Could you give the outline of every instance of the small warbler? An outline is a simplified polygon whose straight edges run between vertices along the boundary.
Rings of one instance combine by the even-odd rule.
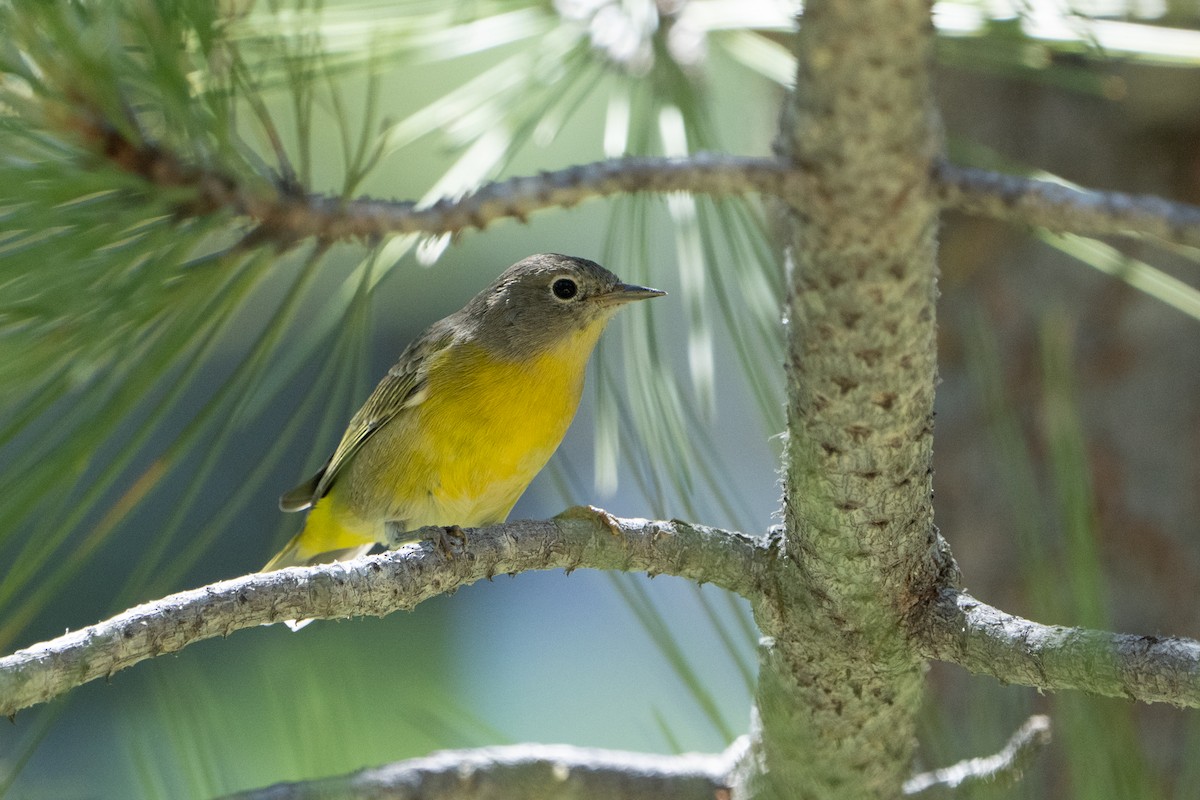
[[[659,290],[627,284],[593,261],[556,254],[537,254],[512,265],[460,310],[435,323],[410,344],[351,421],[330,459],[313,477],[280,497],[283,511],[309,510],[303,529],[265,566],[263,571],[352,558],[367,552],[377,543],[393,546],[411,539],[403,534],[428,525],[480,526],[504,521],[514,504],[559,445],[578,407],[588,359],[605,325],[622,304],[665,294]]]

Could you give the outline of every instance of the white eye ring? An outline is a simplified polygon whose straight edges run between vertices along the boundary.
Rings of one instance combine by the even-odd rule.
[[[572,300],[578,295],[579,289],[577,282],[571,278],[563,276],[554,280],[551,285],[551,292],[556,299],[560,301],[565,302]]]

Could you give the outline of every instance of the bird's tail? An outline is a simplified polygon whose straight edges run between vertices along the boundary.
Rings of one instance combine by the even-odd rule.
[[[309,512],[303,529],[261,569],[262,573],[292,566],[303,566],[351,559],[368,552],[377,541],[376,537],[349,525],[347,515],[338,513],[335,503],[335,498],[332,494],[322,498]]]
[[[371,550],[375,542],[313,553],[303,540],[303,531],[290,540],[287,545],[268,562],[259,572],[267,572],[294,566],[308,566],[316,564],[350,560],[365,554]]]
[[[267,572],[294,566],[307,566],[315,564],[349,560],[365,554],[376,544],[375,540],[359,533],[346,526],[334,511],[331,497],[326,496],[309,513],[303,529],[259,571]],[[288,620],[284,623],[294,631],[308,624],[311,620]]]

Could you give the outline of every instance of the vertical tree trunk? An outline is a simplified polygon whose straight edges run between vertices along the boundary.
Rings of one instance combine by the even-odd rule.
[[[789,202],[788,443],[785,467],[785,531],[779,545],[777,601],[756,609],[764,635],[757,702],[761,725],[755,794],[773,797],[895,797],[909,771],[925,666],[908,639],[906,617],[926,599],[940,569],[950,567],[938,548],[931,501],[932,413],[936,372],[934,300],[937,210],[929,189],[930,165],[940,146],[929,86],[933,31],[926,0],[809,0],[799,30],[797,88],[783,116],[781,152],[814,176]]]

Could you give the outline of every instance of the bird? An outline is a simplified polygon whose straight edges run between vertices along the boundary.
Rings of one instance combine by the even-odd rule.
[[[417,538],[413,533],[424,526],[474,527],[503,522],[526,488],[556,450],[577,410],[589,358],[604,328],[619,308],[632,302],[664,295],[660,290],[626,283],[593,260],[544,252],[516,262],[460,309],[430,326],[408,346],[352,419],[329,459],[312,477],[280,496],[280,509],[286,512],[308,511],[303,527],[261,571],[352,559],[368,552],[377,544],[394,547]]]

